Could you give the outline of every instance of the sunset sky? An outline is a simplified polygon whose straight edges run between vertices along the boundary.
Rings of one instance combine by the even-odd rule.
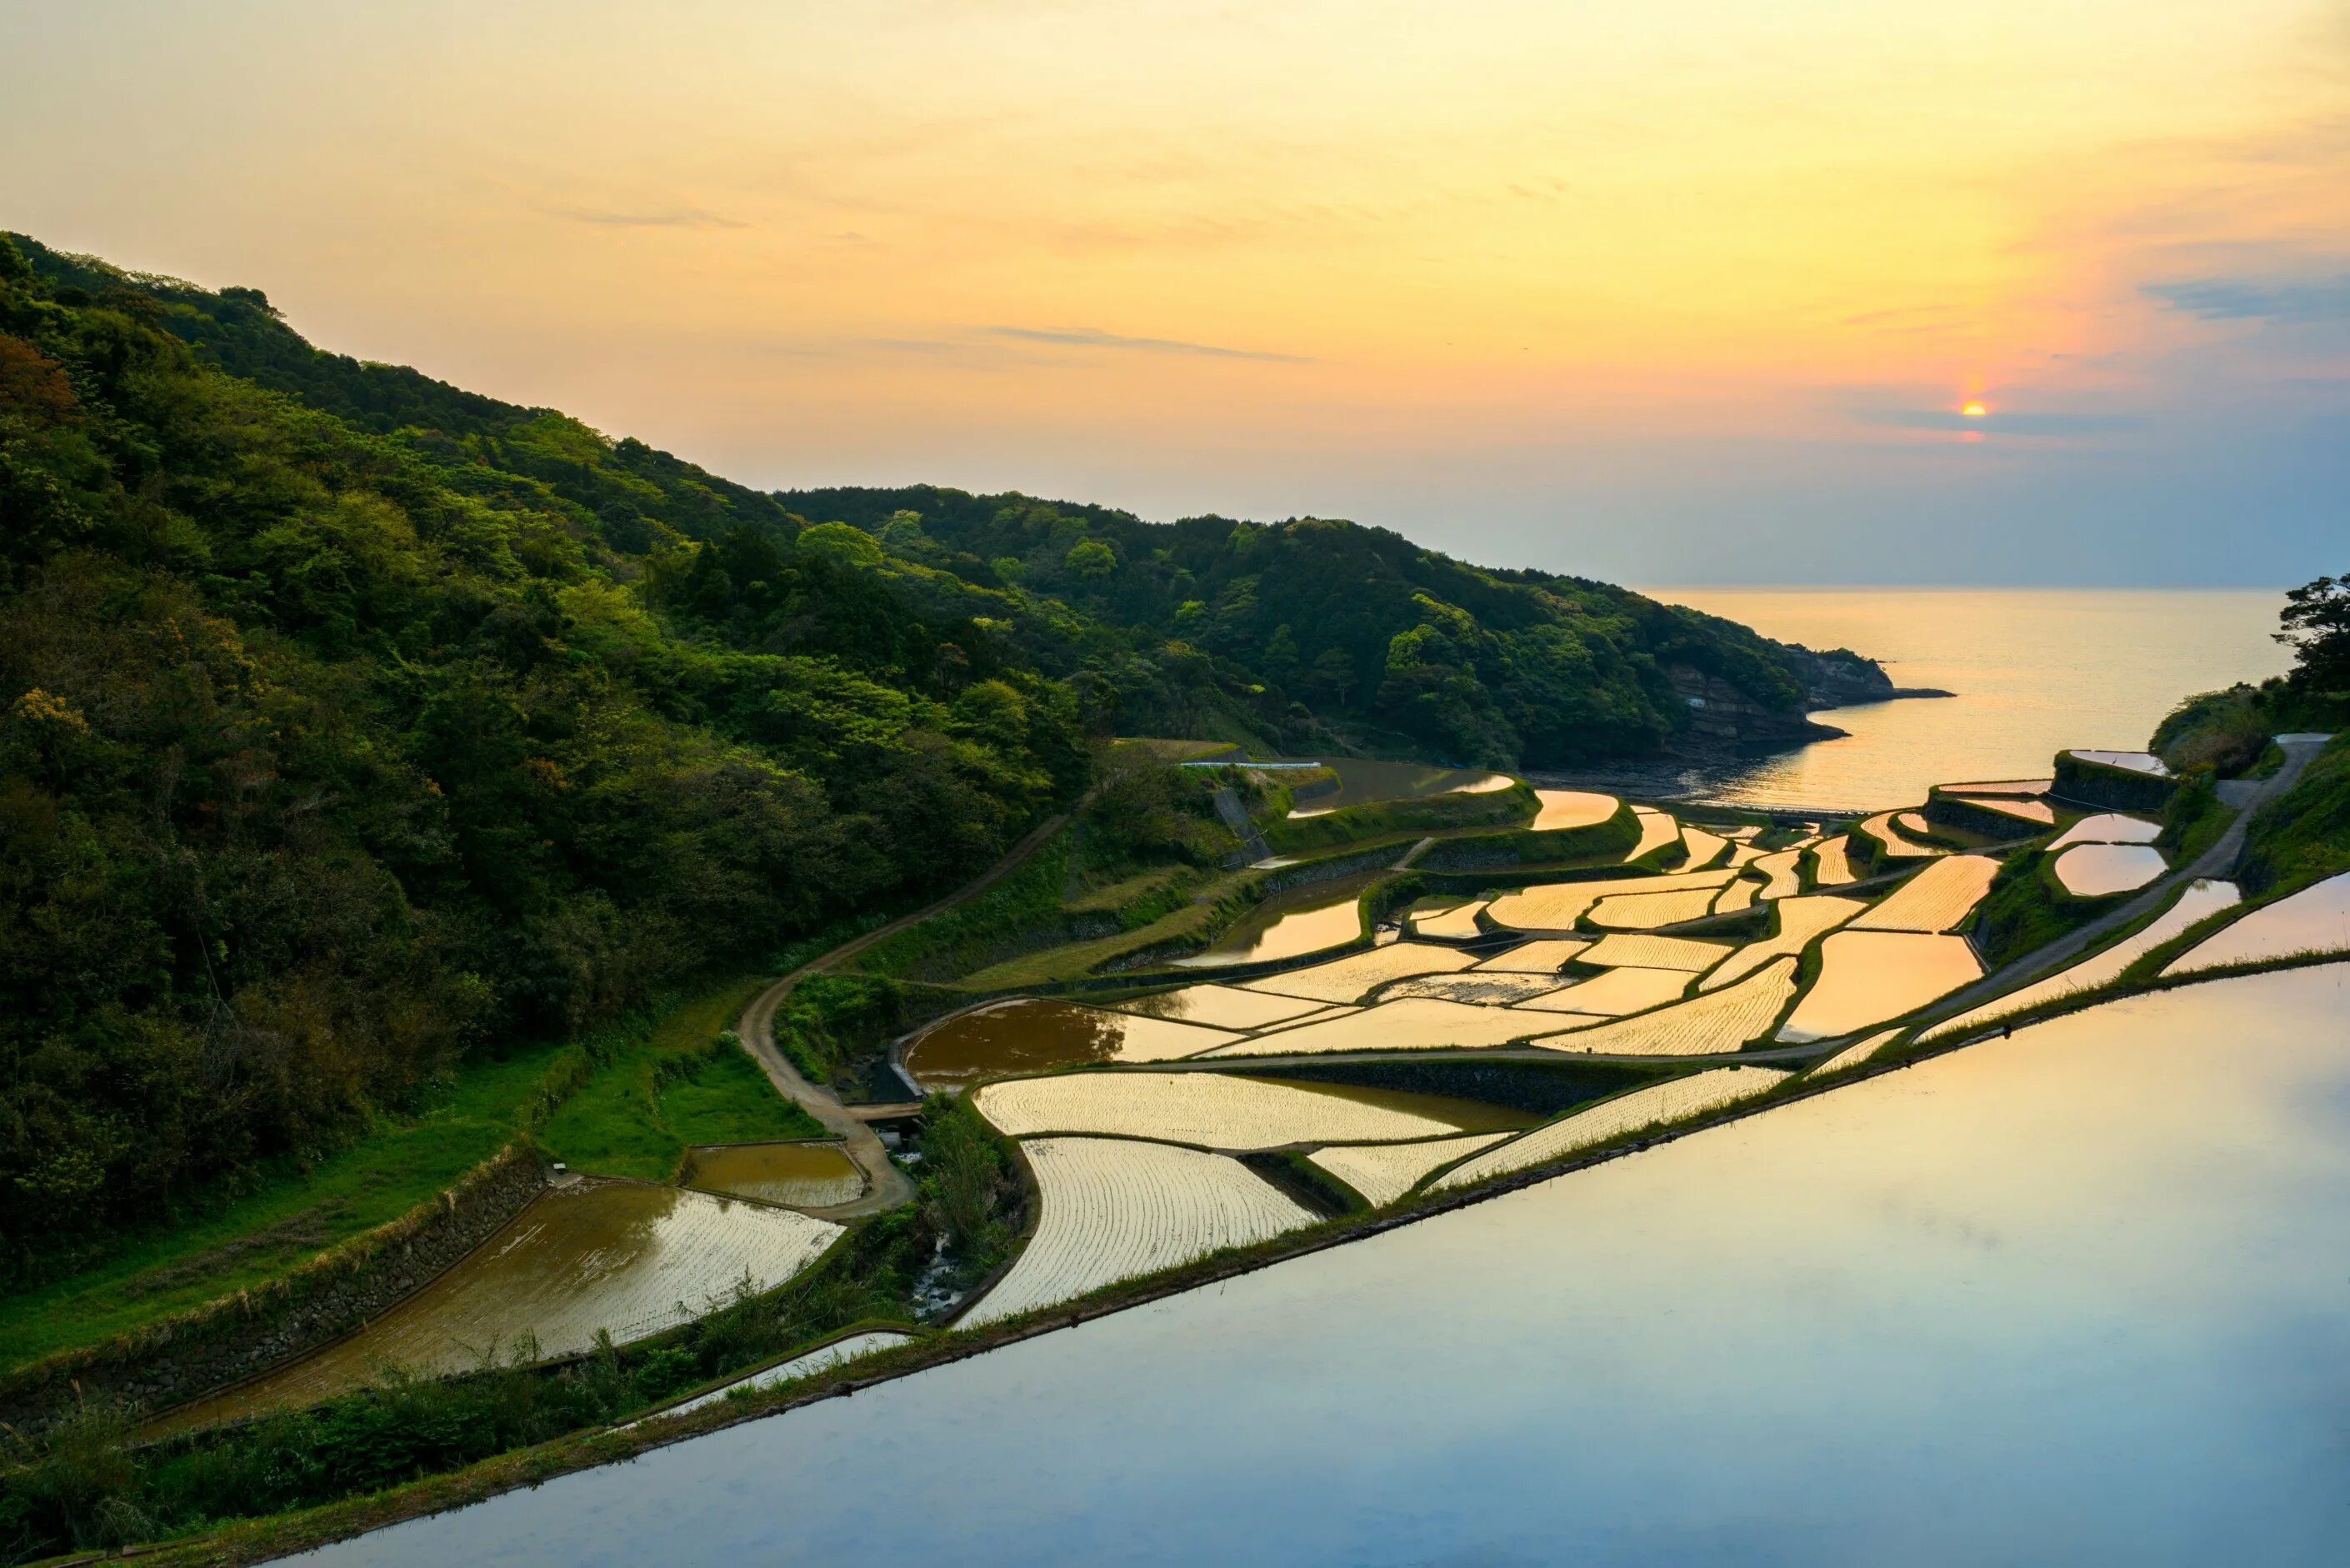
[[[763,486],[930,482],[1099,501],[1145,514],[1348,515],[1475,558],[1653,583],[1991,581],[2281,584],[2350,567],[2350,5],[2341,0],[1986,0],[1959,6],[1848,3],[1057,4],[1048,0],[597,4],[80,3],[0,7],[0,225],[137,268],[260,288],[315,342],[583,417]]]

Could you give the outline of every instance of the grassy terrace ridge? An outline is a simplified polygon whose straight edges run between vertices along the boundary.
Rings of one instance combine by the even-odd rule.
[[[578,1045],[542,1045],[457,1071],[415,1115],[382,1117],[366,1135],[305,1168],[288,1162],[192,1223],[145,1236],[105,1262],[0,1297],[0,1372],[139,1330],[276,1278],[337,1245],[399,1219],[520,1137],[533,1137],[547,1154],[590,1173],[669,1179],[688,1144],[823,1136],[821,1125],[775,1093],[738,1052],[708,1049],[757,981],[733,979],[650,1016],[609,1028]]]

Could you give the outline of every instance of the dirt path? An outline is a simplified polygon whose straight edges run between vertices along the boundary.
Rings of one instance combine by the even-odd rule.
[[[801,979],[829,968],[923,919],[962,903],[991,888],[1026,860],[1068,821],[1067,814],[1057,814],[1037,826],[989,870],[957,891],[835,948],[783,976],[751,1002],[738,1022],[738,1036],[778,1092],[796,1103],[843,1140],[844,1150],[865,1176],[868,1190],[852,1202],[808,1210],[828,1220],[847,1220],[894,1209],[914,1199],[914,1184],[892,1160],[874,1129],[827,1088],[809,1082],[777,1045],[773,1033],[776,1010]]]

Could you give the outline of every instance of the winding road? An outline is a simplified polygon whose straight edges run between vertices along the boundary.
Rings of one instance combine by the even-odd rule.
[[[867,1192],[850,1202],[805,1210],[819,1218],[838,1220],[885,1211],[913,1200],[915,1185],[892,1159],[874,1129],[830,1090],[806,1078],[775,1041],[774,1020],[778,1008],[802,979],[834,966],[896,933],[984,892],[1023,864],[1069,820],[1065,812],[1045,819],[986,872],[954,892],[836,947],[784,975],[748,1003],[738,1022],[738,1037],[780,1094],[795,1102],[842,1139],[844,1150],[866,1178]]]

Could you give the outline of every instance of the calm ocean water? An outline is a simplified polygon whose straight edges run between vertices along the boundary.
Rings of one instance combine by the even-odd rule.
[[[1658,794],[1852,810],[1913,804],[1939,782],[2045,774],[2054,751],[2067,747],[2139,749],[2161,717],[2186,694],[2283,672],[2289,656],[2271,639],[2282,594],[2261,591],[1873,588],[1656,588],[1654,597],[1738,620],[1778,639],[1825,649],[1842,646],[1882,660],[1897,684],[1949,689],[1954,699],[1906,701],[1826,711],[1818,716],[1851,735],[1738,768],[1638,770],[1609,778]]]

